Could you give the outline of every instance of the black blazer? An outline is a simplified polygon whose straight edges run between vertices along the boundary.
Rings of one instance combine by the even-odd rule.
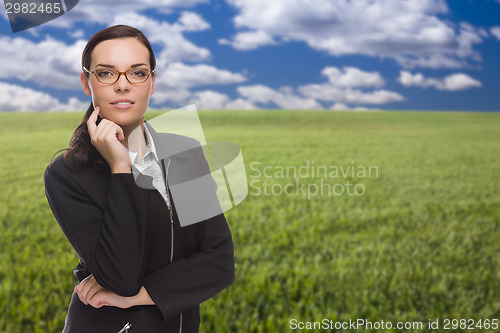
[[[180,325],[183,333],[198,332],[200,323],[199,304],[231,285],[234,279],[234,251],[230,230],[222,213],[200,222],[181,227],[176,208],[176,196],[171,196],[175,222],[171,225],[168,208],[159,191],[138,186],[132,174],[111,174],[108,168],[97,168],[91,165],[84,165],[76,172],[69,171],[60,155],[45,171],[44,180],[47,198],[56,219],[81,260],[73,272],[79,282],[92,273],[100,285],[122,296],[133,296],[144,286],[154,302],[155,306],[136,306],[126,309],[111,307],[94,308],[81,302],[77,294],[73,293],[66,318],[64,332],[95,332],[112,333],[120,331],[127,322],[133,325],[129,332],[180,332]],[[200,149],[191,150],[190,154],[176,152],[171,142],[189,141],[190,146],[194,140],[170,134],[156,134],[149,126],[159,157],[171,160],[169,177],[186,168],[200,167],[199,174],[205,174],[208,167]],[[193,196],[201,200],[214,201],[216,185],[212,183],[202,189],[203,196],[193,192]],[[173,250],[173,263],[169,262]]]

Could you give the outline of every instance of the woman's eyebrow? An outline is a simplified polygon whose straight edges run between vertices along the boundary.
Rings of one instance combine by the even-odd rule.
[[[109,68],[115,68],[115,66],[114,65],[104,64],[97,64],[96,67],[99,66]],[[134,64],[129,67],[132,68],[143,66],[148,66],[144,63],[136,63],[138,64]]]

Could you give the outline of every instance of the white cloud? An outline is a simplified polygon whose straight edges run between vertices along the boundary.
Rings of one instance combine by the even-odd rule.
[[[330,110],[341,111],[348,111],[346,110],[353,111],[381,111],[380,109],[374,108],[358,107],[354,108],[350,108],[348,105],[340,103],[334,103],[330,108]]]
[[[346,104],[340,103],[335,103],[329,108],[332,110],[348,110],[349,108]]]
[[[191,94],[189,90],[185,88],[168,87],[164,87],[158,86],[158,80],[153,94],[151,97],[151,103],[157,106],[166,107],[176,107],[180,105],[186,105],[185,101],[187,101]],[[168,106],[165,104],[169,104]]]
[[[263,104],[273,103],[283,109],[322,109],[323,107],[315,100],[311,98],[305,98],[295,95],[290,91],[278,91],[263,85],[254,85],[250,86],[241,86],[237,88],[237,91],[251,103],[265,103]]]
[[[52,26],[60,28],[72,28],[76,22],[84,22],[87,24],[93,22],[108,26],[110,25],[109,19],[124,13],[137,13],[145,10],[152,9],[158,12],[165,13],[170,13],[177,8],[190,8],[202,3],[208,3],[210,0],[136,0],[132,1],[110,0],[103,1],[101,0],[85,0],[84,4],[81,2],[70,11],[64,15],[64,19],[57,19],[47,22],[42,26]],[[131,21],[126,23],[131,24],[135,26],[135,22]],[[38,30],[38,28],[33,29]]]
[[[0,52],[2,60],[0,63],[0,78],[4,79],[15,78],[24,81],[28,81],[35,82],[42,86],[48,86],[57,88],[74,89],[81,89],[79,74],[81,70],[81,56],[85,43],[84,41],[78,41],[68,46],[63,42],[48,37],[44,40],[37,43],[23,38],[0,37]]]
[[[178,22],[182,27],[183,25],[183,31],[202,31],[208,29],[210,29],[210,25],[199,15],[197,13],[185,11],[181,13],[181,17],[179,18]]]
[[[229,97],[227,95],[214,91],[209,90],[195,93],[193,98],[191,99],[189,104],[195,104],[198,109],[223,109],[225,104],[229,101]]]
[[[69,99],[67,103],[63,103],[48,94],[16,85],[0,82],[0,111],[64,111],[83,110],[87,108],[88,104],[73,97]]]
[[[423,67],[436,69],[443,68],[459,68],[468,66],[462,59],[455,59],[443,54],[434,54],[412,58],[401,55],[395,55],[394,58],[402,67],[408,68]]]
[[[93,11],[91,17],[88,21],[96,21],[107,26],[118,24],[131,24],[141,30],[147,36],[151,43],[156,43],[160,45],[162,50],[160,54],[156,54],[158,63],[165,63],[175,61],[202,61],[210,59],[211,54],[208,49],[196,45],[187,39],[184,35],[185,32],[197,32],[210,29],[210,25],[199,15],[193,12],[183,11],[176,22],[171,23],[164,21],[159,21],[137,13],[125,3],[126,10],[120,11],[116,11],[116,7],[111,6],[113,1],[102,2],[101,0],[100,4],[86,2],[85,6],[76,6],[75,9],[83,7],[85,12],[72,11],[65,15],[64,25],[60,26],[54,23],[57,28],[64,28],[68,30],[68,34],[74,38],[84,38],[82,30],[71,30],[75,21],[82,21],[90,7]],[[44,27],[60,20],[55,19],[39,27]],[[75,19],[65,18],[70,15],[76,15],[77,12],[79,16]],[[38,28],[28,29],[29,32],[38,33]],[[95,13],[110,13],[111,10],[112,15],[95,15]],[[139,8],[145,9],[150,7],[144,7],[144,0]],[[86,41],[79,41],[77,42],[85,45]],[[110,17],[114,19],[110,23],[109,19]],[[154,7],[151,3],[147,6]],[[175,3],[171,1],[168,3]]]
[[[257,107],[251,103],[242,99],[231,100],[227,95],[215,91],[209,90],[191,93],[189,89],[194,87],[206,85],[239,83],[246,81],[245,75],[237,73],[232,73],[226,70],[222,70],[208,65],[202,64],[189,66],[181,63],[174,63],[169,65],[156,76],[155,91],[151,97],[153,105],[161,105],[170,104],[170,106],[179,106],[191,104],[195,104],[198,109],[256,109]]]
[[[196,92],[193,97],[185,104],[195,104],[198,109],[210,109],[214,110],[221,109],[257,109],[257,107],[251,103],[242,99],[231,100],[227,95],[211,90]]]
[[[490,29],[491,34],[495,36],[499,41],[500,39],[500,26],[495,26]],[[500,3],[500,0],[499,1]]]
[[[168,64],[165,68],[159,68],[157,78],[156,85],[162,88],[162,87],[185,88],[204,85],[240,83],[246,81],[246,77],[242,74],[238,73],[233,73],[229,71],[220,69],[206,64],[188,65],[177,62]]]
[[[338,87],[380,87],[386,84],[381,75],[377,72],[366,72],[354,67],[344,67],[342,71],[335,67],[325,67],[321,73],[328,78],[331,85]]]
[[[448,76],[444,78],[443,85],[445,90],[449,90],[452,91],[469,89],[483,86],[482,85],[481,82],[475,79],[474,79],[467,75],[462,73],[453,74]]]
[[[97,23],[107,26],[118,24],[132,25],[143,31],[151,43],[159,43],[163,49],[160,55],[156,55],[159,62],[178,61],[200,61],[209,59],[211,55],[209,50],[194,44],[184,37],[183,32],[195,32],[210,29],[210,24],[196,13],[187,11],[182,12],[177,22],[170,23],[153,19],[137,13],[149,9],[153,9],[160,12],[169,12],[175,8],[188,8],[200,3],[205,3],[209,0],[137,0],[130,2],[126,2],[115,0],[86,0],[84,5],[78,5],[64,16],[63,20],[55,19],[37,28],[28,30],[35,33],[44,27],[53,26],[60,28],[71,29],[76,22]],[[70,35],[74,34],[75,38],[79,38],[81,33],[69,31]]]
[[[363,105],[380,105],[404,100],[403,96],[395,92],[386,90],[380,90],[368,91],[365,89],[384,86],[385,82],[381,75],[377,72],[366,72],[354,67],[345,67],[341,70],[335,67],[325,67],[321,73],[328,78],[328,82],[321,84],[314,84],[302,85],[295,89],[289,86],[281,87],[277,90],[271,88],[263,85],[239,86],[237,89],[238,93],[246,100],[260,107],[268,107],[272,104],[284,109],[323,109],[322,104],[318,101],[329,102],[334,102],[330,109],[348,109],[353,110],[368,109]]]
[[[354,88],[377,88],[385,85],[385,81],[378,72],[366,72],[354,67],[345,67],[341,70],[335,67],[325,67],[321,73],[328,78],[328,82],[321,84],[311,84],[299,86],[298,91],[303,95],[310,98],[324,101],[335,102],[338,108],[343,108],[348,104],[385,104],[393,102],[403,101],[404,97],[395,92],[383,90],[368,91]]]
[[[402,85],[407,86],[413,86],[426,87],[435,86],[437,85],[439,81],[435,79],[425,79],[423,75],[420,73],[413,75],[410,72],[406,71],[401,71],[398,80]]]
[[[255,49],[261,46],[268,45],[273,45],[277,43],[272,39],[266,32],[258,30],[258,31],[243,32],[239,33],[235,36],[234,36],[232,41],[225,39],[220,39],[219,42],[221,44],[227,44],[232,45],[235,49],[242,50],[248,50]]]
[[[401,65],[407,67],[466,67],[469,61],[479,61],[481,56],[472,48],[483,40],[486,31],[465,24],[455,25],[440,17],[446,15],[449,10],[445,0],[368,0],[346,1],[317,0],[313,2],[306,0],[225,0],[235,7],[238,13],[234,19],[235,26],[242,31],[233,36],[232,41],[221,41],[241,50],[251,49],[260,45],[253,39],[244,37],[257,32],[264,34],[271,41],[303,41],[313,48],[335,56],[357,54],[394,59]]]
[[[408,87],[411,86],[415,86],[424,88],[433,87],[439,90],[445,90],[449,91],[464,90],[482,86],[481,82],[463,73],[458,73],[449,75],[442,79],[429,78],[425,78],[421,73],[412,74],[407,71],[401,71],[398,79],[401,84]]]
[[[195,104],[198,109],[210,109],[214,110],[221,109],[246,110],[259,109],[259,107],[247,99],[241,98],[237,98],[233,100],[225,94],[212,90],[208,90],[193,92],[186,88],[170,87],[171,88],[160,89],[156,89],[152,97],[152,104],[159,105],[164,109],[168,104],[168,107],[175,107],[192,104]]]
[[[169,107],[175,107],[193,104],[195,104],[198,109],[206,109],[217,110],[221,109],[240,110],[247,110],[258,109],[258,107],[246,100],[239,98],[231,101],[230,97],[222,93],[216,91],[210,90],[195,92],[191,92],[186,89],[173,89],[166,92],[161,91],[159,96],[155,91],[152,97],[155,102],[160,101],[160,104],[166,102],[172,103]]]
[[[90,101],[82,101],[74,97],[70,97],[67,103],[60,104],[51,110],[54,111],[74,111],[87,110],[90,104]]]
[[[165,65],[169,62],[182,61],[200,61],[207,60],[212,56],[208,49],[197,46],[185,38],[183,34],[185,32],[199,31],[209,29],[210,25],[201,18],[198,14],[187,12],[183,12],[181,16],[177,22],[171,24],[167,22],[155,20],[132,12],[127,12],[116,15],[112,24],[129,24],[134,21],[134,26],[143,31],[151,43],[159,43],[162,47],[160,54],[156,54],[158,65]]]
[[[69,36],[75,39],[81,39],[85,37],[85,32],[83,30],[79,29],[78,30],[70,31],[68,33]]]
[[[361,104],[377,104],[377,105],[403,101],[404,97],[398,93],[386,90],[379,90],[368,92],[357,89],[348,88],[346,89],[336,87],[327,83],[325,84],[312,84],[300,86],[298,89],[303,95],[307,97],[325,101],[330,101],[338,103]]]
[[[169,103],[173,106],[187,105],[192,95],[189,89],[197,86],[240,83],[246,81],[246,77],[242,74],[238,73],[234,73],[205,64],[187,65],[182,63],[176,62],[163,67],[159,66],[155,86],[155,91],[152,97],[153,104],[158,105]],[[206,99],[208,95],[199,97]],[[232,103],[228,99],[227,103]],[[208,103],[203,102],[204,106]],[[200,104],[202,103],[200,98]]]
[[[231,110],[249,110],[258,109],[260,108],[250,102],[240,98],[238,98],[238,99],[230,101],[226,103],[225,108]]]

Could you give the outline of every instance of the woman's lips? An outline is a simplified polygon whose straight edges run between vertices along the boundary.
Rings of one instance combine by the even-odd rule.
[[[130,100],[117,100],[111,103],[111,105],[118,109],[122,109],[122,110],[131,108],[133,106],[134,102]]]

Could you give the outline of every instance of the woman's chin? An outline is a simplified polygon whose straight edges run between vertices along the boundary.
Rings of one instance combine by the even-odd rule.
[[[125,112],[122,113],[124,114],[116,114],[116,110],[115,112],[108,113],[104,112],[104,113],[101,112],[103,118],[113,122],[114,123],[120,126],[128,126],[136,124],[143,120],[144,115],[143,114],[139,116],[138,115]]]

